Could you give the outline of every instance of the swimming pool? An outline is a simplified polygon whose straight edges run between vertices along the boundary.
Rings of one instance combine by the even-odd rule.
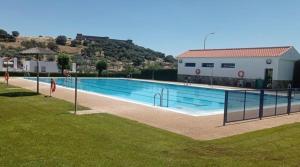
[[[156,106],[159,106],[170,109],[174,111],[194,116],[218,114],[224,113],[224,103],[225,91],[223,90],[197,87],[163,83],[128,79],[117,79],[95,78],[78,78],[78,89],[83,91],[105,95],[125,100],[154,106],[154,97],[157,93],[155,102]],[[55,78],[57,85],[74,88],[74,78]],[[248,100],[247,104],[251,106],[256,106],[259,102],[259,96],[254,93],[247,96]],[[242,105],[243,101],[237,100],[229,106],[234,109],[239,109]],[[275,97],[271,95],[265,95],[266,103],[274,101]],[[50,78],[40,78],[40,82],[50,83]],[[244,94],[236,92],[234,96],[238,99]],[[27,78],[26,79],[34,80],[37,78]],[[287,102],[282,99],[282,102]],[[281,102],[279,97],[279,103]],[[160,99],[160,94],[161,96],[161,102]]]

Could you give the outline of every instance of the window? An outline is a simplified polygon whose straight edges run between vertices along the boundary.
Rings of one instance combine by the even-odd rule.
[[[195,67],[196,65],[196,63],[185,63],[185,67]]]
[[[202,63],[202,67],[214,67],[214,63]]]
[[[233,63],[222,63],[221,66],[223,68],[235,68],[235,64]]]
[[[44,66],[41,67],[41,72],[46,72],[46,67]]]

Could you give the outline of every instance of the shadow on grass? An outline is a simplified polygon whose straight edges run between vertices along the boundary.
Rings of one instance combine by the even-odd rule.
[[[39,95],[37,93],[33,92],[10,92],[6,93],[0,93],[0,96],[5,97],[19,97],[30,96],[34,96]]]

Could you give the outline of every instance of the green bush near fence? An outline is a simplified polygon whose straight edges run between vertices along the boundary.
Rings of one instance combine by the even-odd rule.
[[[151,70],[145,69],[147,70],[142,70],[140,77],[142,79],[152,79],[166,81],[177,81],[177,69],[165,69]]]
[[[177,81],[177,69],[168,69],[150,70],[146,69],[139,72],[131,73],[133,78],[144,79],[152,79],[166,81]],[[129,72],[122,71],[124,72],[103,72],[101,76],[102,77],[120,77],[125,78],[129,76]],[[9,75],[12,76],[22,77],[27,76],[35,77],[37,73],[33,72],[29,72],[31,73],[25,72],[9,72]],[[64,76],[60,74],[62,73],[40,73],[39,76],[42,77],[62,77]],[[80,77],[97,77],[97,73],[78,73],[77,76]],[[6,72],[0,72],[0,76],[4,76],[4,73]]]

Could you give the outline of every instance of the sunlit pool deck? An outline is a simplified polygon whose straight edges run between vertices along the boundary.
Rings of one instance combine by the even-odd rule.
[[[84,114],[107,113],[137,121],[148,125],[166,130],[190,137],[195,139],[206,140],[224,137],[262,129],[269,128],[289,123],[300,122],[300,114],[297,113],[289,115],[266,118],[260,121],[254,120],[228,124],[227,126],[222,126],[223,122],[223,114],[200,116],[193,116],[158,107],[154,107],[150,105],[146,105],[122,100],[105,95],[83,91],[78,91],[78,104],[91,108],[91,112],[85,111],[78,114]],[[54,97],[72,102],[74,101],[74,89],[58,86],[56,91],[53,95]],[[35,91],[36,89],[36,82],[34,81],[21,78],[10,78],[10,84]],[[40,82],[40,92],[47,95],[49,94],[49,84]],[[236,88],[220,86],[213,86],[214,89],[231,90],[235,90]],[[212,88],[210,85],[192,84],[192,86],[207,88]],[[183,85],[183,83],[171,82],[165,82],[159,81],[162,83],[170,83]],[[153,83],[157,81],[149,81]]]

